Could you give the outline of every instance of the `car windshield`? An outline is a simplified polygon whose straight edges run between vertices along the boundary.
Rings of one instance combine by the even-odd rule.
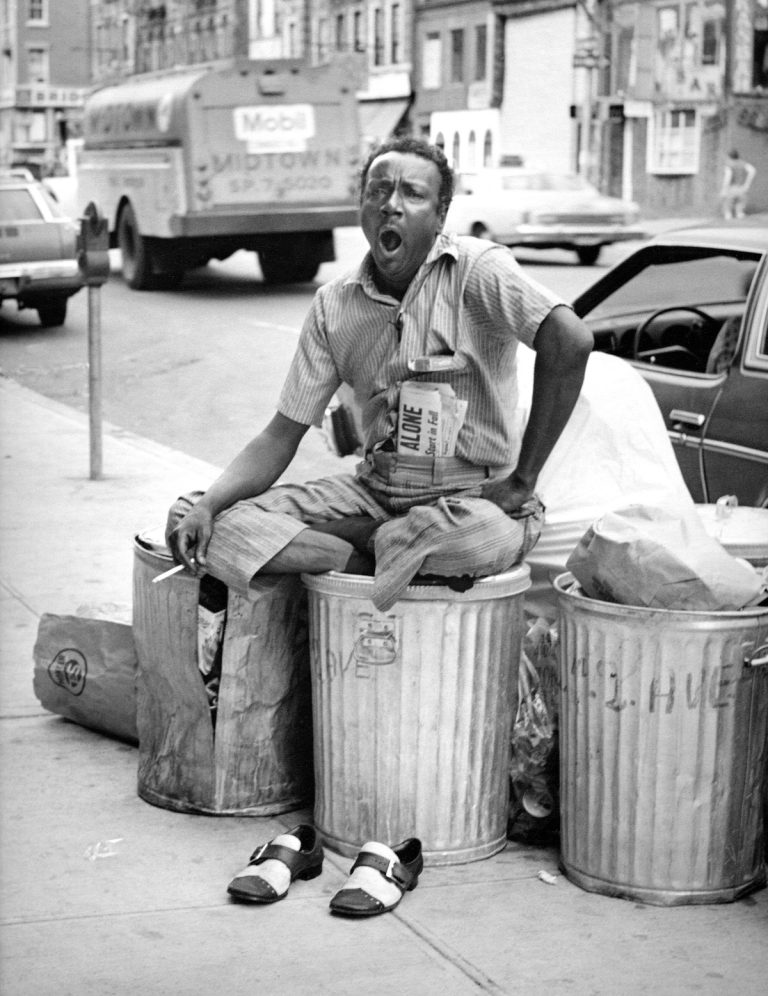
[[[756,261],[725,254],[719,254],[693,259],[682,259],[651,264],[637,273],[605,298],[589,312],[589,318],[600,319],[675,306],[688,305],[704,306],[710,304],[745,301],[757,266]]]
[[[36,220],[41,220],[42,216],[41,212],[30,192],[26,189],[20,188],[0,189],[0,222],[14,222]]]

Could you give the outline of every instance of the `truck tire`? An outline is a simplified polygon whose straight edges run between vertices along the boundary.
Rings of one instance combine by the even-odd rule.
[[[602,246],[584,246],[576,249],[576,253],[580,264],[586,266],[596,265]]]
[[[67,298],[51,298],[37,305],[36,309],[38,313],[40,324],[43,328],[48,328],[61,326],[66,322],[67,304]]]
[[[317,252],[311,248],[295,255],[288,255],[275,250],[261,251],[257,253],[260,267],[264,281],[268,284],[275,285],[308,282],[314,279],[319,269],[320,263]]]
[[[154,286],[152,258],[147,239],[141,236],[132,206],[129,202],[123,208],[118,219],[117,239],[122,259],[122,271],[124,280],[133,290],[150,290]]]

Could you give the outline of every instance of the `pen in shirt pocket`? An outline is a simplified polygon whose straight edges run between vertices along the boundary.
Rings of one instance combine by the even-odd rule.
[[[446,371],[457,371],[466,368],[466,360],[462,357],[452,354],[436,354],[409,358],[407,365],[409,370],[416,373],[426,373]]]

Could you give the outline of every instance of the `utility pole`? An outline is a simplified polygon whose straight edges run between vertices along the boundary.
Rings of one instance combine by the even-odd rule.
[[[247,0],[234,0],[233,17],[235,29],[233,39],[233,50],[231,54],[235,57],[240,57],[247,58],[249,54],[250,43],[249,30],[249,13]]]
[[[573,58],[573,67],[584,69],[584,84],[581,107],[581,139],[579,153],[579,171],[589,182],[597,182],[599,173],[598,142],[596,138],[593,121],[598,71],[605,67],[604,43],[603,7],[600,0],[577,0],[578,5],[587,17],[588,29],[582,37],[577,38]]]

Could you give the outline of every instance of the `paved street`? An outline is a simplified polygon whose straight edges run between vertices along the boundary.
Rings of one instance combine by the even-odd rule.
[[[112,252],[114,271],[108,284],[101,289],[103,394],[104,418],[118,425],[217,465],[233,454],[272,416],[283,379],[316,284],[269,288],[261,282],[254,253],[239,252],[229,259],[188,274],[179,291],[134,292],[121,280],[119,252]],[[88,408],[88,295],[85,289],[70,300],[68,323],[61,329],[40,329],[35,311],[17,313],[11,301],[0,313],[0,369],[23,385],[85,412]],[[630,248],[630,243],[607,248],[598,267],[580,267],[573,253],[558,250],[518,253],[526,271],[570,300]],[[302,444],[298,460],[288,473],[289,479],[300,480],[339,466],[317,433],[311,431]],[[337,262],[322,265],[318,280],[325,281],[357,264],[365,252],[365,242],[359,228],[337,231]]]

